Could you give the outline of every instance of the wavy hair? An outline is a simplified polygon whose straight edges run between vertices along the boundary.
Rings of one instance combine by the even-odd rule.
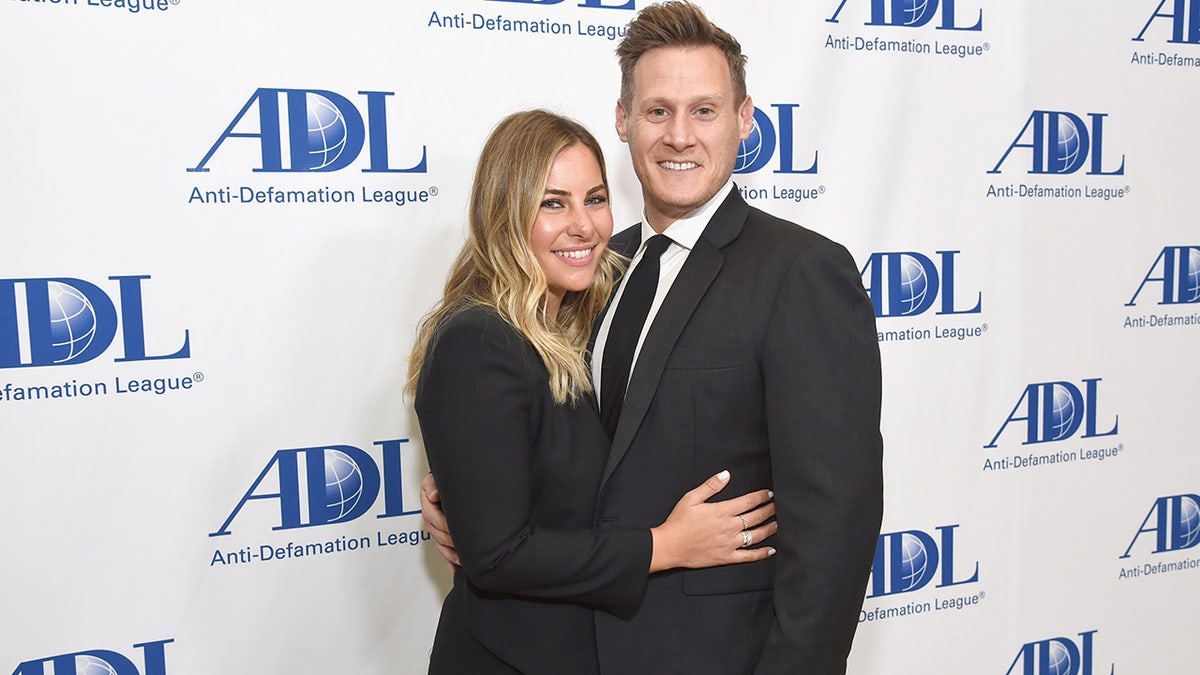
[[[643,54],[653,49],[667,47],[679,47],[690,48],[714,46],[725,56],[732,79],[736,107],[745,99],[747,90],[745,69],[746,59],[739,42],[729,33],[711,22],[702,10],[689,2],[669,1],[646,6],[627,27],[625,36],[616,49],[621,72],[621,87],[620,100],[628,111],[632,103],[635,65]]]
[[[440,325],[450,317],[473,305],[491,307],[531,343],[549,371],[549,386],[555,402],[576,404],[582,395],[593,390],[585,356],[594,318],[602,311],[623,262],[620,256],[606,247],[590,288],[566,294],[553,321],[544,309],[549,284],[531,248],[531,232],[543,198],[546,181],[555,158],[564,149],[579,143],[591,151],[597,160],[605,186],[608,182],[602,151],[592,134],[577,122],[541,109],[512,113],[497,124],[485,144],[478,161],[469,204],[468,237],[449,272],[441,301],[421,320],[409,362],[407,391],[414,394],[426,357]]]

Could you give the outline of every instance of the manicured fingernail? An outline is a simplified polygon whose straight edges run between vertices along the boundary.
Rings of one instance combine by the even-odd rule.
[[[773,556],[777,553],[775,548],[771,548],[769,549],[768,550],[768,556]]]
[[[717,479],[723,482],[728,480],[730,476],[730,472],[727,470],[723,470],[717,474]]]
[[[774,492],[770,490],[768,490],[768,494],[769,498],[773,498],[774,496]]]

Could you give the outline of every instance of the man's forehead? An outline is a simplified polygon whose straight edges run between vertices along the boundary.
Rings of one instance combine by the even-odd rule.
[[[723,100],[732,98],[733,78],[727,62],[722,53],[714,46],[706,45],[702,47],[662,47],[649,50],[640,57],[632,71],[633,96],[638,99],[676,97],[663,89],[686,89],[688,98],[710,99],[719,98]],[[679,70],[685,60],[702,68]],[[670,68],[664,68],[664,61],[668,62]]]

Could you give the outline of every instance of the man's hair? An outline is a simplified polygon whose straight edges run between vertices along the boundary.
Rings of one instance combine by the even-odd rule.
[[[480,154],[469,203],[468,238],[450,270],[439,305],[422,319],[409,362],[408,390],[414,393],[430,345],[436,341],[437,329],[448,318],[471,306],[489,306],[533,344],[549,371],[551,390],[556,403],[577,402],[581,394],[593,390],[585,355],[594,317],[602,310],[623,259],[607,247],[589,289],[565,294],[554,321],[545,314],[545,301],[549,283],[531,247],[531,232],[544,196],[547,177],[560,151],[578,144],[588,149],[598,162],[602,180],[608,185],[601,146],[587,129],[573,120],[539,109],[511,114],[495,127]]]
[[[633,74],[637,61],[649,50],[666,47],[681,47],[690,48],[714,46],[725,56],[731,73],[736,107],[746,97],[745,65],[746,59],[737,40],[727,32],[710,21],[701,9],[687,1],[673,1],[646,6],[627,27],[626,35],[616,49],[621,71],[621,100],[627,110],[631,105],[633,93]]]

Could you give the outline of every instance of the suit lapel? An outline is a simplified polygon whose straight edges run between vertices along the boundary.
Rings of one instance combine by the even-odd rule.
[[[724,259],[720,249],[736,238],[744,226],[749,209],[735,188],[716,212],[687,258],[650,327],[632,372],[601,486],[601,491],[629,448],[652,402],[668,358],[685,326],[709,287],[721,269]]]

